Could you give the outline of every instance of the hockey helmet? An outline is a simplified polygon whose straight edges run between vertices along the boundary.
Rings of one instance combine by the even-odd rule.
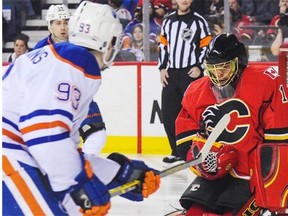
[[[95,50],[103,53],[103,59],[104,63],[108,66],[111,64],[120,48],[120,39],[122,32],[122,26],[116,14],[110,6],[105,4],[94,3],[89,1],[83,1],[76,10],[74,14],[69,21],[69,40],[71,43]]]
[[[71,14],[68,8],[63,4],[59,5],[51,5],[48,10],[45,18],[48,23],[48,29],[50,29],[51,21],[56,20],[70,19]]]
[[[245,47],[243,43],[240,42],[234,34],[225,33],[227,34],[221,34],[212,39],[209,45],[206,55],[204,63],[205,68],[212,83],[217,87],[222,88],[228,86],[232,82],[237,80],[237,79],[241,74],[243,70],[248,64],[248,60]],[[221,76],[217,72],[219,69],[223,72]]]

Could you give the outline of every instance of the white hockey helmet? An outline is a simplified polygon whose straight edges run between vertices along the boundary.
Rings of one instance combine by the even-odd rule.
[[[59,5],[51,5],[48,10],[45,18],[48,23],[48,28],[50,28],[50,25],[51,21],[61,19],[59,20],[66,19],[70,19],[71,14],[68,8],[63,4]]]
[[[74,14],[69,21],[69,42],[78,45],[95,50],[103,53],[103,61],[108,67],[114,59],[120,48],[120,39],[122,32],[122,26],[116,14],[110,6],[105,4],[101,4],[95,3],[88,1],[83,1],[76,10]]]

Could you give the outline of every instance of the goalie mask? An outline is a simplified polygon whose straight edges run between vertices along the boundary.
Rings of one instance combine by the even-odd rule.
[[[95,3],[87,1],[83,1],[77,9],[74,14],[71,18],[69,22],[69,40],[71,43],[95,50],[103,53],[103,60],[104,64],[108,66],[111,64],[120,48],[120,37],[122,33],[122,26],[120,22],[112,8],[108,5]]]
[[[208,180],[213,180],[221,178],[228,174],[236,164],[238,155],[237,150],[233,146],[229,145],[224,145],[220,143],[215,142],[212,147],[208,154],[203,163],[191,167],[191,169],[197,176],[201,176]],[[206,140],[202,138],[198,137],[194,139],[190,151],[188,151],[186,160],[190,160],[195,159],[205,144]]]
[[[227,87],[231,83],[236,82],[240,76],[244,68],[247,66],[248,62],[247,56],[244,44],[238,41],[237,37],[235,35],[226,33],[228,34],[222,34],[217,36],[211,41],[209,45],[204,63],[205,68],[208,75],[213,85],[220,89]]]

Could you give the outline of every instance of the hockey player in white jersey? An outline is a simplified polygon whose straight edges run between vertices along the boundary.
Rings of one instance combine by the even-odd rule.
[[[81,124],[79,131],[83,142],[82,149],[85,153],[87,152],[92,153],[99,156],[106,142],[107,138],[105,122],[104,122],[98,105],[96,101],[92,100],[89,106],[88,114],[84,121]],[[48,27],[50,34],[46,37],[38,42],[33,49],[37,49],[44,46],[68,41],[68,30],[69,32],[68,24],[71,14],[70,10],[63,4],[58,5],[51,5],[48,10],[46,14],[46,19]]]
[[[69,39],[70,43],[66,42],[46,46],[23,55],[15,62],[11,64],[2,78],[3,82],[3,119],[2,149],[3,177],[2,181],[3,189],[3,215],[106,215],[110,207],[110,198],[109,189],[116,187],[134,179],[140,179],[141,186],[121,196],[134,201],[141,201],[157,190],[160,184],[160,178],[156,170],[149,167],[142,161],[131,160],[121,154],[113,153],[106,159],[87,154],[78,154],[77,147],[80,141],[78,130],[88,111],[90,103],[101,82],[101,70],[109,65],[113,60],[120,46],[121,25],[109,6],[83,1],[79,6],[69,22]]]

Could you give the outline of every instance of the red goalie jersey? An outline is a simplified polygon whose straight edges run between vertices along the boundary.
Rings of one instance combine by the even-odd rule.
[[[182,109],[179,114],[176,123],[177,146],[180,153],[184,156],[187,152],[194,136],[200,129],[204,119],[206,130],[211,131],[224,114],[229,113],[231,117],[231,121],[227,127],[218,138],[217,141],[224,144],[233,144],[237,150],[239,155],[237,164],[230,174],[236,177],[246,179],[250,179],[251,171],[255,164],[256,147],[265,142],[288,142],[288,93],[276,68],[261,65],[248,66],[243,72],[242,76],[237,85],[234,95],[221,102],[216,98],[208,76],[192,83],[186,91],[182,104]]]

